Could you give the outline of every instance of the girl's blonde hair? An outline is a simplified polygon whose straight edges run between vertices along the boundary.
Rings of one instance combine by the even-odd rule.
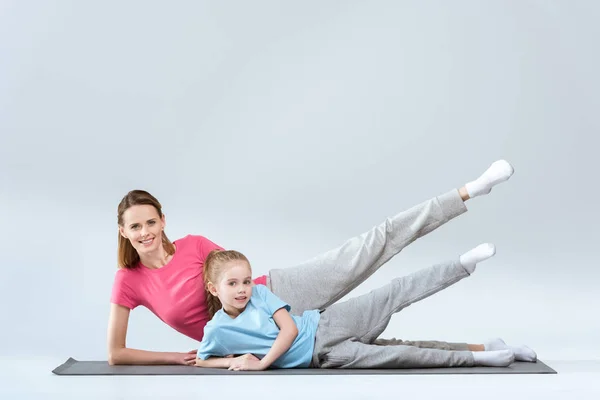
[[[250,264],[246,256],[239,252],[234,250],[213,250],[208,255],[204,263],[204,280],[206,295],[206,300],[210,317],[211,319],[217,311],[222,307],[222,304],[217,296],[211,294],[208,290],[208,283],[211,282],[215,285],[223,271],[223,265],[228,262],[242,260]]]
[[[118,225],[122,227],[124,223],[123,218],[124,212],[131,207],[137,205],[150,205],[155,208],[160,218],[163,218],[162,207],[159,201],[148,192],[141,190],[132,190],[125,195],[118,206]],[[121,268],[134,268],[140,260],[139,255],[128,239],[123,237],[118,231],[118,266]],[[164,231],[162,233],[162,245],[168,255],[173,255],[175,252],[175,247],[167,237]]]

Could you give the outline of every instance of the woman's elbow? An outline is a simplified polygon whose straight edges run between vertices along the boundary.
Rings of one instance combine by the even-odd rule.
[[[108,364],[111,366],[117,365],[121,364],[122,361],[120,356],[121,354],[121,350],[123,349],[110,349],[108,353]]]
[[[118,365],[117,359],[114,354],[115,353],[109,352],[108,355],[108,364],[111,366]]]

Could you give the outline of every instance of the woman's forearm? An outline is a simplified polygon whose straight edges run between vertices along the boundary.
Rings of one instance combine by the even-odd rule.
[[[177,364],[176,359],[177,353],[171,352],[159,352],[125,348],[110,350],[108,360],[109,365],[161,365]]]

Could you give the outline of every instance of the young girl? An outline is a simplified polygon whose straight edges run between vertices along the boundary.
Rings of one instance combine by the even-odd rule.
[[[323,310],[306,310],[300,315],[291,315],[289,306],[263,285],[253,285],[250,263],[244,255],[236,251],[213,250],[206,259],[204,271],[210,314],[214,316],[205,327],[203,339],[197,352],[196,365],[200,367],[225,368],[232,370],[263,370],[269,368],[410,368],[487,366],[506,367],[516,360],[534,362],[537,354],[525,346],[508,346],[499,338],[484,345],[446,344],[447,350],[427,348],[411,345],[379,345],[373,343],[385,329],[394,313],[455,283],[473,273],[477,263],[496,254],[492,244],[482,244],[457,258],[393,280],[388,284],[367,294],[331,306]],[[232,358],[227,356],[234,354],[251,354],[255,356]]]

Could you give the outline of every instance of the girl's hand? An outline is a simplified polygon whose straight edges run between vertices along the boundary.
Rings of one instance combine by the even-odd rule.
[[[252,360],[259,361],[259,359],[255,356],[252,354],[248,353],[234,358],[234,360]],[[227,357],[233,357],[233,355],[229,356]]]
[[[230,364],[229,370],[240,371],[258,371],[266,369],[263,365],[258,358],[251,354],[247,354],[240,356],[233,359]]]

